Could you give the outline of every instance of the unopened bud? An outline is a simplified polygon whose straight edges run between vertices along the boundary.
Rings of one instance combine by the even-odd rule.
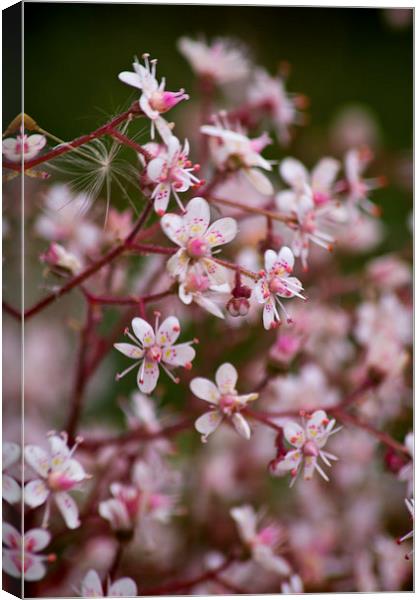
[[[250,307],[250,303],[248,299],[244,297],[237,298],[233,297],[227,302],[226,308],[230,315],[234,317],[242,317],[247,315]]]

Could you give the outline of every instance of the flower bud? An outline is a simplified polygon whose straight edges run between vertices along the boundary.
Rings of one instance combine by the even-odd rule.
[[[234,317],[245,316],[249,313],[250,303],[248,299],[244,297],[234,298],[236,297],[231,297],[226,306],[226,308],[230,315]]]

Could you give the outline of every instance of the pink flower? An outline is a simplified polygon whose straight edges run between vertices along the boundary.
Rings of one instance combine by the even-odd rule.
[[[197,397],[210,403],[214,407],[210,411],[204,414],[196,420],[195,427],[198,432],[202,434],[202,441],[206,442],[209,435],[215,431],[221,423],[224,417],[226,417],[231,420],[238,434],[246,439],[250,439],[251,434],[251,430],[247,422],[241,413],[248,403],[258,398],[258,393],[253,393],[239,396],[235,386],[238,378],[237,370],[229,363],[225,363],[220,366],[216,372],[216,385],[209,380],[201,377],[195,378],[190,382],[190,389]]]
[[[324,158],[316,166],[310,176],[302,163],[292,158],[285,158],[280,165],[280,173],[285,181],[292,187],[287,190],[279,192],[276,197],[276,203],[279,210],[297,219],[297,223],[289,226],[295,230],[291,247],[295,256],[300,257],[303,265],[306,270],[309,251],[309,243],[311,242],[331,251],[334,238],[325,230],[337,224],[332,217],[335,206],[332,204],[334,197],[333,185],[340,166],[338,162],[331,158]]]
[[[134,72],[121,72],[118,77],[125,83],[141,90],[142,92],[139,102],[140,107],[148,118],[151,119],[151,137],[154,138],[154,126],[156,125],[162,138],[166,143],[169,138],[170,134],[170,129],[168,125],[160,115],[166,112],[183,100],[187,100],[189,97],[182,88],[177,92],[164,91],[166,83],[164,77],[159,85],[156,76],[156,69],[157,59],[154,59],[149,62],[149,54],[143,54],[145,66],[140,65],[136,58],[133,64]]]
[[[24,161],[28,161],[34,158],[42,149],[46,144],[46,139],[44,135],[36,134],[30,135],[24,134],[24,127],[22,126],[20,135],[15,138],[7,138],[2,141],[2,153],[10,162],[18,162],[22,161],[22,156]]]
[[[359,207],[374,216],[379,216],[379,209],[368,197],[371,191],[383,185],[385,179],[380,177],[367,179],[363,179],[362,175],[372,158],[372,154],[368,148],[350,149],[344,158],[345,176],[346,177],[344,190],[353,213],[355,208]]]
[[[267,330],[281,324],[281,318],[277,308],[276,303],[285,314],[288,322],[292,321],[279,297],[290,298],[296,296],[304,299],[300,292],[303,290],[302,284],[297,278],[288,276],[292,271],[294,263],[294,258],[290,248],[283,246],[278,254],[273,250],[267,250],[264,255],[265,267],[265,271],[261,272],[261,278],[257,283],[254,289],[254,295],[257,302],[264,305],[263,314],[263,320],[264,328]]]
[[[207,275],[211,284],[218,285],[226,283],[226,269],[218,264],[212,259],[213,249],[229,242],[237,235],[237,224],[233,218],[227,217],[217,220],[210,226],[210,209],[206,200],[197,196],[188,203],[185,213],[182,217],[178,215],[169,213],[163,216],[161,220],[161,225],[165,235],[181,248],[167,263],[167,269],[173,277],[178,277],[183,283],[191,266],[199,265],[203,274]]]
[[[2,527],[3,531],[3,543],[5,547],[3,549],[3,570],[12,577],[22,579],[22,575],[25,581],[39,581],[46,575],[45,561],[50,561],[54,559],[53,555],[47,556],[41,556],[36,554],[50,544],[51,537],[50,533],[44,529],[37,528],[29,530],[23,535],[16,530],[13,526],[3,521]]]
[[[262,105],[267,108],[277,132],[277,137],[280,143],[285,144],[290,141],[290,129],[292,125],[302,122],[302,115],[297,112],[299,101],[299,97],[294,97],[286,92],[284,81],[279,77],[271,77],[265,70],[260,68],[255,72],[255,76],[249,88],[248,96],[251,103],[257,105]]]
[[[181,329],[178,319],[173,316],[167,318],[159,325],[159,313],[156,313],[155,331],[144,319],[136,318],[132,319],[132,328],[134,332],[134,337],[128,329],[124,332],[135,344],[120,343],[114,344],[115,348],[124,355],[135,360],[135,363],[122,373],[117,375],[117,381],[133,369],[140,365],[137,377],[137,384],[140,390],[145,393],[150,393],[155,389],[159,375],[159,365],[173,381],[178,382],[171,372],[168,367],[175,367],[182,366],[187,369],[191,368],[191,362],[195,356],[195,351],[191,346],[196,340],[174,345],[180,333]]]
[[[270,349],[269,355],[271,359],[277,362],[287,364],[293,360],[302,347],[302,340],[300,336],[289,333],[280,333],[276,341]]]
[[[81,271],[82,267],[81,263],[75,255],[65,249],[62,245],[55,242],[52,242],[48,248],[47,251],[40,255],[40,260],[49,266],[54,271],[60,274],[69,274],[74,275]]]
[[[147,176],[150,181],[157,184],[152,193],[151,198],[154,199],[154,208],[157,214],[161,216],[165,213],[170,199],[172,193],[183,212],[185,210],[179,197],[178,192],[185,192],[200,183],[200,179],[193,174],[197,169],[197,165],[192,165],[188,158],[189,148],[188,140],[186,140],[182,149],[180,142],[175,136],[171,136],[168,141],[167,152],[163,156],[162,154],[150,161],[147,166]]]
[[[200,132],[211,137],[210,148],[214,161],[218,168],[233,172],[238,171],[244,174],[256,190],[265,195],[273,194],[273,187],[270,180],[258,169],[271,171],[273,166],[261,154],[262,150],[272,141],[266,133],[257,138],[249,139],[238,125],[234,130],[222,113],[215,125],[204,125],[200,128]]]
[[[125,485],[115,482],[110,485],[110,490],[113,498],[100,502],[98,511],[101,517],[107,520],[115,531],[131,531],[135,526],[140,509],[141,493],[139,489],[133,485]]]
[[[68,527],[72,529],[79,527],[80,523],[77,504],[67,492],[76,488],[90,476],[86,474],[81,464],[72,457],[81,440],[77,440],[76,444],[70,450],[67,444],[67,436],[64,432],[60,435],[49,433],[48,438],[50,446],[50,453],[37,446],[31,445],[26,446],[24,452],[26,463],[42,478],[33,480],[25,484],[24,495],[25,503],[34,508],[46,503],[46,508],[43,521],[43,528],[47,525],[49,518],[51,498],[53,498]]]
[[[302,427],[293,421],[288,421],[285,425],[283,430],[285,439],[296,449],[291,450],[284,456],[274,463],[272,467],[272,472],[277,475],[282,475],[289,471],[291,472],[292,478],[290,485],[292,487],[303,465],[304,480],[312,479],[315,468],[325,480],[329,481],[327,476],[317,462],[320,457],[327,466],[331,466],[329,460],[339,460],[336,456],[327,452],[322,449],[325,445],[329,437],[339,431],[341,427],[334,429],[335,419],[329,420],[324,410],[319,410],[314,412]]]
[[[223,84],[245,78],[249,74],[250,64],[242,48],[232,40],[222,38],[218,38],[208,44],[203,40],[194,40],[183,36],[178,42],[178,46],[179,50],[189,62],[194,72],[203,78],[207,78],[218,84]]]
[[[11,442],[3,442],[2,447],[2,469],[3,473],[2,478],[2,493],[3,499],[12,504],[19,502],[21,498],[21,488],[18,482],[12,477],[4,472],[11,466],[18,462],[21,454],[20,446],[18,444]]]
[[[108,581],[105,592],[99,576],[95,570],[91,569],[87,573],[83,579],[81,585],[81,593],[82,597],[94,598],[101,597],[137,597],[138,593],[136,584],[133,579],[126,577],[121,578],[112,583],[112,584]]]
[[[280,544],[282,536],[282,531],[280,527],[274,524],[269,525],[259,530],[257,529],[258,519],[257,515],[254,510],[249,504],[231,509],[230,514],[235,521],[242,541],[250,550],[254,561],[261,565],[265,569],[272,571],[282,576],[288,576],[291,571],[290,566],[286,560],[275,554],[276,549]]]

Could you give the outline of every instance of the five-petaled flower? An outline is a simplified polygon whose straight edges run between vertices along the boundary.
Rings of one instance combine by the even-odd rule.
[[[281,324],[281,318],[276,303],[285,314],[288,322],[292,321],[283,304],[279,297],[286,298],[290,298],[294,296],[305,299],[301,292],[304,288],[298,278],[288,276],[293,271],[294,257],[292,252],[288,247],[283,246],[278,253],[271,249],[266,251],[264,257],[265,267],[265,271],[261,271],[261,276],[254,289],[254,294],[258,303],[264,304],[263,315],[263,320],[264,328],[267,330]]]
[[[329,479],[318,463],[320,457],[327,466],[331,466],[330,460],[338,460],[338,457],[322,449],[325,445],[329,437],[342,429],[342,427],[338,427],[334,429],[335,423],[335,419],[329,419],[324,410],[316,410],[308,419],[306,423],[303,422],[302,426],[293,421],[288,421],[285,425],[283,430],[285,439],[295,448],[288,452],[278,460],[274,461],[271,466],[272,472],[277,475],[283,475],[289,471],[292,476],[290,486],[292,486],[300,472],[302,465],[303,469],[304,480],[308,480],[312,478],[315,468],[325,480],[329,482]],[[305,415],[302,419],[306,419]]]
[[[50,453],[35,445],[26,445],[24,452],[25,459],[28,464],[43,479],[37,479],[27,482],[24,489],[25,503],[32,507],[37,507],[47,503],[42,526],[46,527],[49,520],[51,498],[53,498],[68,527],[72,529],[79,527],[80,523],[77,504],[67,492],[76,488],[84,481],[91,477],[84,470],[81,464],[72,457],[81,440],[77,439],[73,447],[69,448],[67,442],[67,434],[63,431],[60,435],[53,433],[48,434]]]
[[[82,597],[92,598],[109,597],[138,597],[137,586],[133,579],[126,577],[121,578],[115,581],[111,584],[108,579],[105,592],[100,578],[98,574],[95,570],[91,569],[86,574],[81,583],[81,593]]]
[[[33,159],[42,149],[46,144],[46,139],[44,135],[36,134],[28,135],[24,133],[24,127],[22,126],[20,135],[17,135],[16,138],[7,138],[2,141],[2,153],[9,161],[14,162],[29,160]]]
[[[176,92],[165,91],[165,77],[159,84],[156,78],[156,69],[157,59],[153,59],[149,62],[149,54],[143,54],[145,65],[140,65],[137,58],[133,64],[134,72],[121,72],[118,77],[125,83],[141,90],[142,92],[139,102],[140,107],[148,118],[151,119],[151,137],[154,138],[154,126],[156,125],[160,134],[165,142],[169,141],[170,129],[167,123],[160,115],[166,112],[183,100],[187,100],[189,97],[183,89]]]
[[[232,423],[237,432],[243,437],[249,439],[251,435],[251,430],[249,425],[241,413],[248,403],[258,398],[258,394],[254,393],[239,395],[235,387],[238,379],[238,374],[234,366],[229,363],[225,363],[220,366],[216,372],[216,385],[211,381],[202,377],[194,378],[190,383],[191,390],[197,397],[210,403],[214,407],[210,411],[205,413],[196,420],[195,425],[196,429],[202,434],[202,441],[206,442],[209,435],[217,429],[224,417],[227,417]]]
[[[46,573],[46,568],[43,562],[51,562],[56,559],[54,555],[38,555],[37,553],[45,548],[50,543],[51,537],[50,533],[46,529],[37,528],[29,530],[23,535],[16,530],[13,526],[3,521],[2,527],[3,549],[3,570],[12,577],[21,579],[22,577],[27,581],[37,581],[42,579]]]
[[[219,285],[226,282],[226,269],[212,259],[213,248],[228,243],[237,235],[237,223],[233,218],[227,217],[219,219],[210,225],[210,209],[206,200],[200,197],[195,197],[187,204],[185,214],[181,216],[167,212],[161,220],[161,225],[165,235],[181,248],[170,258],[166,266],[172,276],[184,281],[191,266],[197,264],[201,266],[203,273],[207,275],[211,284]]]
[[[201,133],[210,136],[210,149],[214,160],[218,168],[231,172],[239,172],[244,174],[255,189],[262,194],[269,195],[273,193],[273,187],[270,180],[259,169],[271,171],[273,166],[261,154],[262,150],[272,141],[265,132],[257,138],[250,139],[238,125],[235,130],[222,113],[214,125],[203,125],[200,129]]]
[[[258,530],[258,516],[250,505],[245,505],[231,509],[230,514],[236,523],[241,540],[250,551],[254,561],[261,565],[265,569],[274,572],[282,576],[288,576],[291,571],[290,566],[286,560],[276,554],[276,551],[282,542],[283,532],[281,528],[274,523],[269,524]]]
[[[174,382],[178,383],[178,379],[174,377],[169,368],[181,366],[187,369],[191,369],[191,363],[195,356],[195,351],[192,345],[196,340],[174,345],[180,333],[181,329],[178,319],[173,316],[168,317],[159,325],[160,313],[156,312],[155,332],[149,323],[143,319],[138,317],[132,320],[132,326],[134,337],[126,328],[125,333],[135,344],[121,343],[113,344],[116,349],[129,358],[135,359],[135,363],[123,372],[117,375],[118,380],[133,369],[139,366],[137,382],[140,391],[149,394],[155,389],[159,375],[159,364]]]
[[[10,467],[15,464],[19,460],[21,453],[20,447],[18,444],[11,442],[3,442],[2,447],[2,493],[3,499],[12,504],[20,501],[21,497],[21,487],[15,479],[5,472]]]
[[[151,198],[154,199],[154,208],[157,214],[161,216],[165,213],[172,193],[181,209],[184,213],[184,207],[179,197],[178,192],[185,192],[191,188],[200,184],[200,179],[193,174],[198,170],[199,165],[193,165],[188,158],[189,150],[189,141],[185,140],[183,148],[176,136],[171,136],[168,141],[166,153],[162,153],[150,161],[147,166],[147,176],[152,182],[157,184],[152,193]]]

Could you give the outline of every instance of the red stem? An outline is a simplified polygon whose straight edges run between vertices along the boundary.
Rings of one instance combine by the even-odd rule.
[[[24,170],[32,168],[40,164],[44,163],[85,144],[93,140],[108,134],[116,127],[125,121],[135,116],[140,116],[144,113],[140,109],[138,101],[135,101],[128,110],[115,117],[110,121],[92,132],[81,136],[67,143],[61,144],[50,151],[42,155],[36,157],[31,160],[24,162]],[[21,171],[22,167],[20,163],[15,163],[3,160],[3,167],[17,171]]]

